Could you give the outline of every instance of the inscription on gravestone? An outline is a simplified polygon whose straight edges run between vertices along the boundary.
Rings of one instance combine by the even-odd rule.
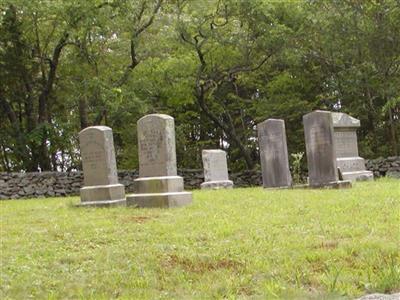
[[[162,163],[161,158],[160,152],[163,141],[163,137],[160,131],[157,131],[153,129],[147,129],[145,128],[142,133],[139,140],[140,148],[142,155],[145,156],[142,165],[153,165]]]
[[[356,144],[357,139],[356,132],[344,131],[335,131],[336,153],[338,158],[339,157],[347,157],[358,156],[358,151],[357,142]]]

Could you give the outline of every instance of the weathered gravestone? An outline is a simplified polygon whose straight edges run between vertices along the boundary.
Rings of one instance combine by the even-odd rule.
[[[310,187],[350,187],[351,185],[350,181],[339,181],[336,157],[335,143],[333,127],[332,114],[327,111],[321,111],[317,110],[303,116],[304,130],[306,147],[309,181]]]
[[[332,113],[333,121],[335,144],[336,142],[336,147],[337,167],[341,170],[344,180],[373,180],[373,174],[371,171],[367,171],[365,167],[365,162],[363,158],[359,157],[356,131],[360,126],[360,121],[344,113]]]
[[[174,120],[171,116],[160,114],[151,114],[143,117],[137,122],[138,132],[139,168],[139,178],[135,180],[136,194],[127,195],[127,206],[150,207],[173,207],[186,205],[192,202],[192,193],[183,191],[183,178],[177,175],[176,158],[175,137]]]
[[[82,130],[79,134],[80,147],[84,177],[84,186],[80,190],[81,202],[78,206],[104,206],[125,205],[125,189],[123,185],[118,183],[118,178],[113,140],[113,136],[111,128],[104,126],[93,126]]]
[[[205,182],[201,184],[201,189],[216,189],[231,188],[233,187],[233,183],[228,177],[227,161],[226,156],[226,152],[222,150],[202,150],[202,157],[204,170],[204,174]]]
[[[292,180],[289,168],[287,145],[284,120],[276,119],[268,119],[263,122],[258,124],[257,127],[261,163],[263,183],[263,188],[286,187],[290,187],[292,184]]]

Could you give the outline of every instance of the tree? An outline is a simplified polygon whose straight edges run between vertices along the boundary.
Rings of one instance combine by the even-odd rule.
[[[118,167],[131,169],[137,167],[136,121],[146,113],[165,113],[174,116],[176,124],[178,167],[197,168],[201,166],[201,150],[205,148],[222,148],[227,150],[230,168],[234,170],[257,168],[259,158],[255,124],[268,118],[282,118],[286,122],[289,152],[304,152],[302,115],[316,109],[341,110],[361,119],[360,152],[365,157],[395,155],[399,153],[400,111],[400,37],[400,10],[397,0],[388,0],[376,2],[348,1],[299,1],[173,0],[106,1],[40,0],[40,4],[25,0],[3,0],[0,4],[0,167],[2,171],[72,170],[80,168],[78,132],[87,126],[103,124],[113,128]]]
[[[312,13],[305,24],[305,36],[302,42],[302,47],[305,51],[308,60],[318,67],[325,76],[322,82],[323,91],[318,97],[329,101],[332,107],[335,103],[340,103],[341,109],[361,119],[361,128],[362,152],[368,156],[379,153],[386,155],[390,154],[397,155],[399,151],[399,129],[398,108],[400,69],[400,25],[398,21],[400,16],[400,9],[398,2],[389,0],[381,2],[362,2],[346,1],[342,3],[336,2],[319,2],[308,4],[307,9]],[[391,142],[391,147],[387,147],[387,140]]]

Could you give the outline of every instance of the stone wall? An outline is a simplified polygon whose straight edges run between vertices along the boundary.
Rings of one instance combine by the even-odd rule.
[[[83,182],[83,172],[43,172],[41,173],[0,173],[0,199],[13,199],[43,197],[48,197],[74,195],[79,195],[79,190]],[[379,158],[372,160],[366,160],[367,169],[373,171],[375,177],[387,176],[400,178],[400,157]],[[230,178],[234,183],[236,187],[262,186],[262,182],[261,171],[246,171],[230,174]],[[185,179],[185,189],[197,189],[204,180],[203,171],[198,169],[185,169],[178,170],[178,174]],[[138,177],[138,172],[135,170],[131,171],[122,171],[118,172],[120,183],[125,185],[127,194],[134,192],[133,180]]]
[[[44,172],[38,173],[0,173],[0,199],[11,199],[45,197],[63,196],[72,195],[78,195],[80,189],[83,184],[83,172]],[[122,171],[118,173],[120,182],[126,186],[127,192],[133,192],[133,181],[137,176],[137,171]]]
[[[13,199],[28,198],[79,195],[79,191],[83,183],[83,172],[43,172],[41,173],[0,173],[0,199]],[[235,182],[235,186],[240,187],[245,187],[257,185],[262,185],[261,171],[243,171],[245,172],[231,174],[230,178]],[[203,170],[197,169],[185,169],[178,170],[178,174],[184,178],[185,182],[185,189],[194,189],[199,188],[204,179]],[[135,191],[133,182],[138,176],[138,172],[135,170],[131,171],[118,171],[119,182],[125,185],[126,193],[131,193]]]
[[[396,178],[400,178],[400,156],[391,156],[393,157],[383,158],[379,158],[370,160],[366,160],[366,166],[367,170],[373,171],[375,177],[379,177],[386,176]]]

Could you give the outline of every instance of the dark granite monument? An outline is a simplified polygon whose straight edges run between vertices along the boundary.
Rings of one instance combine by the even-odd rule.
[[[331,112],[317,110],[303,116],[304,130],[306,146],[307,161],[310,187],[347,187],[352,185],[349,181],[339,181],[337,164],[336,159],[336,152],[332,116]]]
[[[257,125],[258,138],[262,171],[263,185],[264,188],[289,187],[292,185],[292,180],[289,167],[287,144],[284,120],[276,119],[267,119],[267,120]]]

